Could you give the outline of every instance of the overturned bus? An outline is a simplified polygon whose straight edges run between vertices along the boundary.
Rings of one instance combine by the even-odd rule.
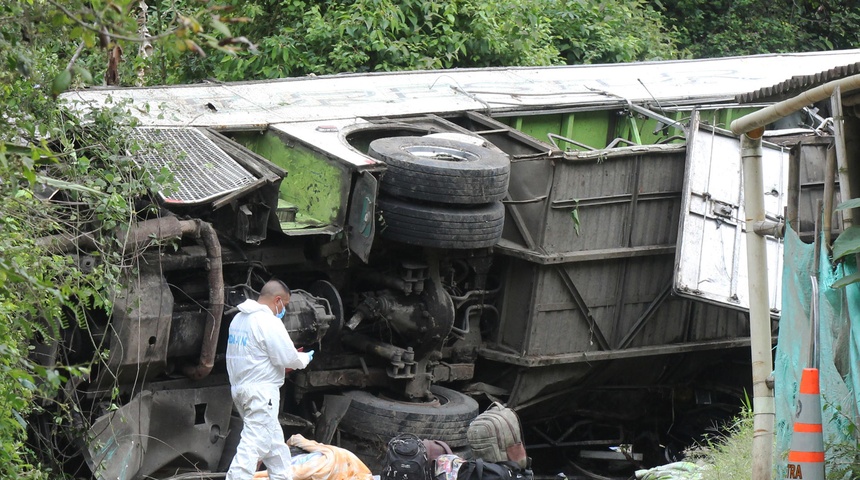
[[[70,322],[69,330],[88,328],[94,335],[63,334],[78,341],[73,350],[59,341],[35,346],[41,362],[85,362],[101,349],[106,359],[88,381],[75,384],[80,429],[65,439],[97,479],[167,478],[182,472],[223,473],[232,458],[242,425],[232,406],[224,360],[227,327],[238,305],[271,278],[283,279],[294,291],[284,323],[296,344],[318,352],[309,369],[291,373],[283,390],[281,421],[286,431],[351,449],[371,466],[388,438],[402,431],[441,440],[464,452],[466,427],[488,401],[502,401],[519,412],[536,470],[586,469],[595,462],[664,463],[707,428],[735,413],[749,379],[749,345],[743,205],[737,140],[723,129],[731,120],[762,105],[739,105],[734,96],[856,60],[857,51],[575,67],[483,69],[338,76],[229,84],[205,84],[157,88],[89,89],[63,95],[73,112],[121,99],[131,102],[139,122],[135,135],[142,145],[158,145],[135,155],[139,164],[171,168],[179,188],[159,193],[158,217],[138,220],[129,236],[141,250],[137,273],[124,285],[111,316],[92,314],[88,326]],[[788,149],[772,144],[764,151],[768,217],[777,224],[784,218]],[[774,332],[778,322],[781,244],[778,235],[767,238]],[[813,131],[824,119],[809,110],[789,127]],[[99,259],[89,251],[68,245],[81,268]]]

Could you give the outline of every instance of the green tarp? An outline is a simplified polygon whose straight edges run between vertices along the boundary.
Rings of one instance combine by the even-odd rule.
[[[839,444],[844,447],[854,445],[853,428],[857,421],[860,393],[860,326],[852,326],[852,320],[860,318],[860,284],[855,283],[844,288],[834,289],[830,287],[837,279],[857,272],[854,255],[846,261],[832,265],[827,247],[821,249],[817,280],[819,295],[819,354],[823,428],[827,462],[852,459],[837,458]],[[814,246],[803,243],[789,227],[785,236],[782,307],[775,361],[775,426],[776,442],[774,450],[777,478],[786,478],[786,460],[790,445],[798,391],[802,369],[811,366],[808,362],[812,341],[810,306],[812,297]]]

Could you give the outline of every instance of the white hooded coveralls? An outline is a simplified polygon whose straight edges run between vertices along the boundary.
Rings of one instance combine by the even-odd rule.
[[[251,480],[261,459],[266,466],[271,480],[291,480],[290,451],[284,440],[283,431],[278,420],[280,396],[279,391],[284,382],[286,368],[299,369],[306,367],[310,361],[310,355],[296,350],[281,320],[274,316],[269,307],[250,299],[237,306],[240,311],[230,323],[226,357],[227,368],[231,386],[232,398],[244,424],[236,454],[227,473],[227,480]]]

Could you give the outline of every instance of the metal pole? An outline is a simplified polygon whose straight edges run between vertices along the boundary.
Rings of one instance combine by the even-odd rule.
[[[773,391],[768,387],[767,380],[773,370],[771,327],[768,287],[766,239],[754,231],[753,224],[765,220],[764,196],[762,166],[762,141],[763,127],[741,135],[741,156],[743,167],[743,183],[744,187],[747,257],[749,284],[749,307],[753,388],[754,432],[752,451],[753,465],[752,480],[771,480],[775,413]]]
[[[860,74],[833,81],[804,92],[792,98],[767,107],[747,115],[731,122],[730,128],[732,132],[738,135],[757,129],[784,117],[806,106],[830,97],[838,86],[843,93],[860,88]]]

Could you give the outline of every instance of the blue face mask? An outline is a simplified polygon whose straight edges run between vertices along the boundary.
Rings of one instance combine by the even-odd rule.
[[[276,317],[280,319],[283,319],[284,315],[285,317],[286,310],[285,306],[282,301],[279,300],[280,303],[282,308],[276,313],[275,314]]]

